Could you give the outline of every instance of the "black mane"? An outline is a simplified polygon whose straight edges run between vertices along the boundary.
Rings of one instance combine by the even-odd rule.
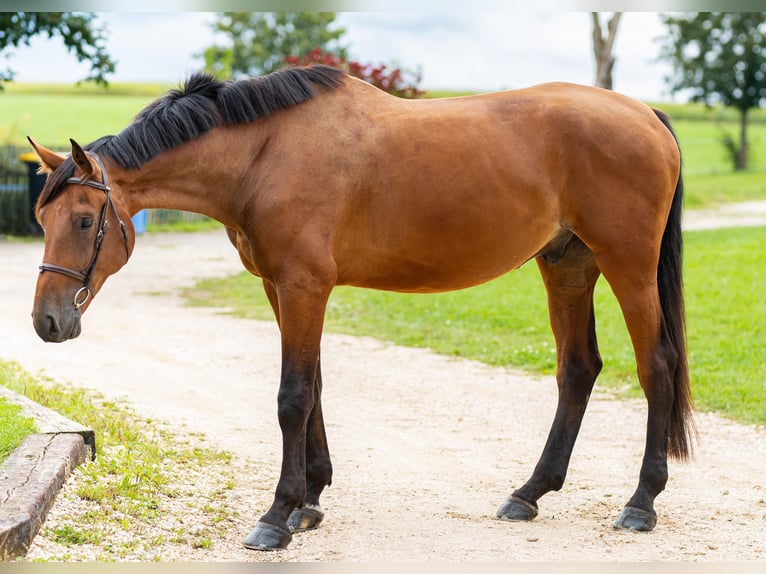
[[[87,145],[85,149],[112,159],[125,169],[138,168],[159,154],[192,140],[217,127],[254,121],[286,108],[305,102],[316,95],[315,85],[331,88],[339,86],[343,80],[343,71],[326,66],[286,68],[264,76],[238,81],[222,81],[204,73],[194,73],[181,87],[170,91],[144,108],[126,128],[116,135],[103,137]],[[50,177],[45,191],[41,196],[38,205],[43,205],[53,197],[74,172],[74,164],[69,157]]]

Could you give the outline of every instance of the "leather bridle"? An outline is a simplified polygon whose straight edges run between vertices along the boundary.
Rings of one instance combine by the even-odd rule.
[[[130,255],[129,241],[125,225],[119,214],[111,196],[108,176],[101,158],[95,154],[91,154],[100,169],[102,176],[102,182],[89,179],[85,175],[83,178],[71,177],[67,179],[65,183],[88,186],[104,192],[105,200],[100,215],[98,231],[96,237],[92,256],[90,262],[84,270],[78,271],[50,263],[43,262],[39,267],[39,273],[49,271],[65,275],[81,281],[83,285],[75,294],[73,304],[77,311],[92,297],[91,283],[92,275],[95,269],[105,236],[109,228],[108,215],[110,206],[121,229],[126,250],[126,262]]]

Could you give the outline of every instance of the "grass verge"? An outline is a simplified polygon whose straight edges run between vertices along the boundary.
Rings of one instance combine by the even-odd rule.
[[[489,364],[518,367],[535,373],[552,374],[556,371],[555,347],[549,325],[544,287],[533,263],[484,285],[461,291],[434,295],[410,295],[342,287],[335,289],[328,304],[326,331],[371,336],[405,346],[426,347],[443,354],[475,359]],[[745,422],[766,424],[766,348],[762,344],[765,332],[762,319],[766,314],[766,302],[760,295],[766,288],[766,277],[758,260],[766,239],[766,228],[740,228],[685,233],[685,273],[690,367],[697,406]],[[620,310],[603,277],[597,285],[595,297],[598,339],[605,366],[599,381],[632,397],[640,395],[632,349]],[[273,321],[271,309],[258,281],[244,272],[230,277],[203,281],[184,293],[192,305],[227,308],[235,316]]]
[[[141,418],[132,409],[85,390],[68,387],[31,376],[14,363],[0,360],[0,372],[6,374],[1,383],[29,398],[95,430],[98,451],[96,460],[78,467],[57,500],[55,509],[66,509],[56,517],[49,517],[37,539],[46,549],[46,560],[65,561],[75,558],[102,561],[125,560],[168,560],[167,551],[177,557],[210,550],[223,538],[232,538],[230,531],[237,512],[228,508],[228,497],[236,485],[230,454],[207,448],[199,435],[180,437],[164,423]]]
[[[24,415],[21,407],[17,405],[9,403],[4,398],[0,398],[0,464],[15,450],[25,437],[36,431],[36,425],[34,419]],[[0,363],[0,385],[6,375],[5,370]]]

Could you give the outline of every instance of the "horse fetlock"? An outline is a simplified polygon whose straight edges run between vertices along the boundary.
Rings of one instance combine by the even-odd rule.
[[[316,529],[324,518],[324,512],[319,504],[307,504],[300,508],[295,509],[290,515],[288,519],[288,526],[291,532],[299,532]]]

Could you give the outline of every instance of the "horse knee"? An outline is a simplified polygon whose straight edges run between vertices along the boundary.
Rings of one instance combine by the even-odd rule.
[[[288,393],[280,390],[278,397],[278,404],[277,415],[280,426],[283,431],[297,427],[305,427],[306,422],[313,406],[313,397],[309,394],[301,392],[297,393]]]

